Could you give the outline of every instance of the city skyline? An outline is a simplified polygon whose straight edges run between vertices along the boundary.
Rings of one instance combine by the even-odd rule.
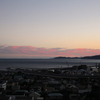
[[[100,27],[99,29],[100,23],[100,15],[99,11],[100,7],[100,1],[98,0],[61,0],[46,0],[48,1],[42,0],[29,0],[31,1],[25,0],[8,0],[10,1],[4,0],[0,0],[0,58],[46,58],[58,56],[75,57],[87,56],[98,55],[100,54],[100,49],[99,45],[100,41],[99,37],[100,35]]]

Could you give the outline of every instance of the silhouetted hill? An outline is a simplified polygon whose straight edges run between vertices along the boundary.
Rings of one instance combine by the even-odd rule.
[[[100,59],[100,55],[93,55],[95,56],[90,56],[78,57],[55,57],[52,59],[81,59],[79,58],[84,59]]]
[[[83,59],[100,59],[100,55],[97,55],[93,56],[87,56],[81,58]]]
[[[54,57],[54,59],[67,59],[67,57]]]
[[[77,59],[81,57],[79,57],[55,57],[52,59]]]

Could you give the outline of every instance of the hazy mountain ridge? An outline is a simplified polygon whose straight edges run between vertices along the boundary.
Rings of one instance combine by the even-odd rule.
[[[58,57],[54,57],[54,59],[81,59],[79,58],[84,59],[100,59],[100,55],[93,55],[95,56],[90,56],[78,57],[60,57],[62,56]]]
[[[81,58],[85,59],[100,59],[100,55],[96,55],[92,56],[87,56]]]
[[[61,57],[55,57],[52,59],[80,59],[80,57],[63,57],[59,56]]]

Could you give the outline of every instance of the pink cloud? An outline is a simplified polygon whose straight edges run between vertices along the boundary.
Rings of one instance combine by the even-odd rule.
[[[50,49],[46,48],[39,48],[31,46],[4,46],[0,45],[0,55],[4,56],[2,55],[7,55],[12,56],[10,55],[14,56],[15,55],[20,57],[20,55],[22,55],[26,57],[28,56],[32,56],[32,57],[36,56],[43,57],[41,56],[45,57],[43,56],[48,57],[60,56],[73,57],[77,57],[86,56],[99,55],[100,53],[100,49],[88,49],[84,48],[72,49],[55,48],[48,48]]]

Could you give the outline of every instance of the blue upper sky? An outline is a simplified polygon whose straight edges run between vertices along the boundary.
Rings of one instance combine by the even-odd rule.
[[[53,48],[72,49],[82,48],[89,49],[100,49],[99,42],[100,44],[100,38],[99,40],[100,34],[100,0],[0,0],[0,45],[15,46],[30,46],[40,48]]]

